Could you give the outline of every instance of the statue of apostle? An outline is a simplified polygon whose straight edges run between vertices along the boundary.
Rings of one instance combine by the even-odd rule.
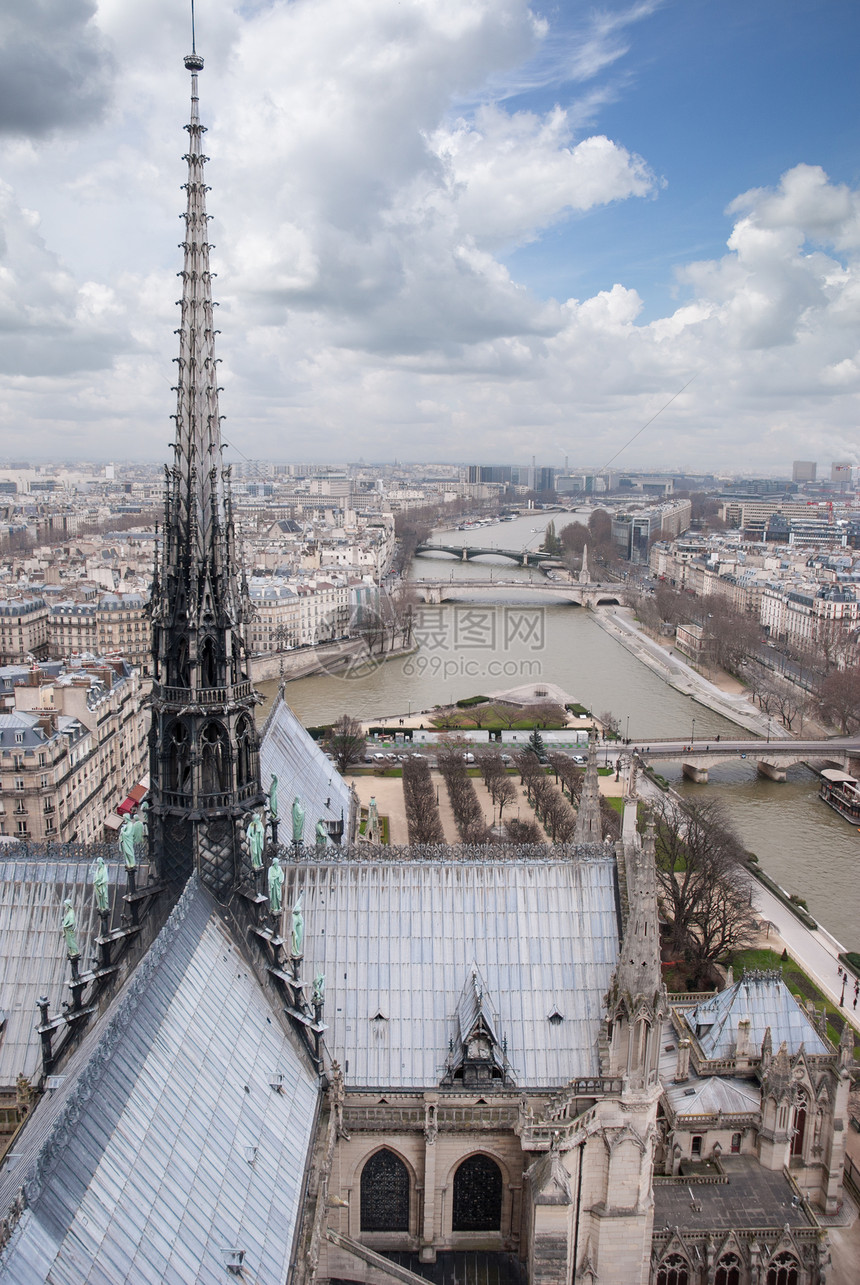
[[[278,914],[282,908],[282,893],[285,876],[284,870],[276,854],[269,868],[268,877],[268,888],[269,904],[272,914]]]
[[[252,866],[254,870],[261,870],[263,863],[263,854],[265,843],[265,829],[259,814],[255,812],[252,816],[247,828],[246,833]]]

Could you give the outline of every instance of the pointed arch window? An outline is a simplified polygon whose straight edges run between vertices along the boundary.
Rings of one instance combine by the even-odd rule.
[[[215,642],[213,638],[207,635],[203,640],[200,650],[199,661],[200,687],[211,688],[219,686],[218,677],[218,669]]]
[[[254,778],[254,761],[252,731],[250,720],[243,718],[238,722],[237,733],[237,785],[242,786],[249,783]]]
[[[802,1158],[803,1153],[807,1119],[807,1100],[802,1094],[798,1100],[794,1110],[790,1155]]]
[[[736,1254],[730,1253],[720,1258],[716,1268],[714,1285],[741,1285],[741,1274],[742,1266],[741,1261]]]
[[[405,1163],[391,1150],[385,1148],[372,1155],[362,1170],[360,1188],[360,1222],[362,1232],[409,1231],[409,1175]]]
[[[204,795],[222,793],[229,790],[229,759],[225,731],[218,723],[210,722],[204,726],[201,738],[201,788]]]
[[[672,1253],[662,1261],[657,1272],[656,1285],[689,1285],[689,1265],[683,1255]]]
[[[766,1285],[799,1285],[799,1266],[796,1258],[790,1252],[783,1252],[775,1257],[768,1267],[766,1278]]]
[[[190,678],[188,641],[183,635],[177,641],[174,655],[171,678],[172,684],[179,687],[189,688]]]
[[[454,1177],[452,1227],[453,1231],[501,1231],[501,1221],[503,1180],[499,1166],[487,1155],[477,1154],[466,1159],[458,1168]]]
[[[190,771],[190,740],[188,730],[184,723],[176,722],[171,730],[168,746],[167,779],[167,789],[180,793],[189,793],[191,788]]]

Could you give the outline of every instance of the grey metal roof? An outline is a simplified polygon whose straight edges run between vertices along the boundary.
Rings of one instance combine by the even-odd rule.
[[[23,1183],[29,1204],[0,1259],[0,1280],[20,1285],[112,1285],[125,1282],[207,1283],[228,1279],[224,1255],[229,1249],[244,1249],[246,1276],[261,1285],[282,1285],[286,1281],[317,1101],[317,1081],[234,942],[211,897],[192,879],[152,948],[68,1064],[68,1077],[54,1093],[43,1098],[0,1170],[0,1206],[5,1211]],[[281,1075],[281,1092],[270,1086]]]
[[[44,994],[50,998],[52,1014],[59,1012],[62,1001],[71,999],[66,983],[71,973],[61,928],[64,898],[70,897],[75,911],[83,967],[88,967],[98,924],[92,889],[92,861],[22,861],[0,857],[0,1004],[7,1022],[0,1041],[0,1085],[14,1085],[19,1072],[31,1078],[41,1069],[40,1040],[35,1030],[38,1014],[35,1001]],[[118,863],[108,862],[112,903],[115,899]]]
[[[284,700],[279,698],[267,722],[260,753],[261,776],[264,789],[268,790],[271,774],[278,776],[279,809],[282,818],[281,841],[288,842],[291,836],[289,814],[295,795],[301,799],[306,815],[304,835],[305,842],[313,843],[313,830],[318,820],[339,821],[343,817],[345,828],[348,824],[350,803],[350,789],[337,769],[305,729]]]
[[[830,1054],[834,1050],[822,1040],[806,1013],[791,993],[779,974],[747,975],[709,1000],[697,1005],[687,1019],[698,1036],[699,1043],[706,1057],[713,1060],[733,1057],[736,1045],[738,1021],[747,1016],[750,1020],[749,1038],[754,1048],[760,1048],[766,1031],[770,1027],[774,1053],[784,1041],[790,1054],[796,1053],[803,1043],[808,1054]]]
[[[760,1109],[761,1091],[757,1081],[728,1076],[698,1076],[691,1065],[686,1081],[676,1084],[673,1080],[677,1065],[678,1037],[673,1027],[667,1025],[664,1029],[659,1071],[664,1093],[674,1112],[685,1115],[706,1115],[721,1112],[725,1114],[757,1113]]]
[[[613,851],[601,846],[585,850],[591,856],[565,861],[351,863],[317,862],[288,867],[287,907],[302,890],[306,926],[304,973],[309,977],[320,971],[327,977],[326,1045],[344,1069],[348,1086],[433,1087],[442,1078],[450,1040],[459,1038],[458,1006],[476,964],[492,1008],[496,1035],[504,1041],[514,1080],[522,1087],[560,1086],[573,1076],[598,1074],[597,1038],[602,1006],[618,954]],[[548,1022],[555,1009],[563,1021]]]

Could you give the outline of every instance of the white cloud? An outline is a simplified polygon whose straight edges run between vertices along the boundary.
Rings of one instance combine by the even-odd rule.
[[[813,165],[795,166],[773,187],[754,188],[731,204],[732,228],[723,257],[679,266],[680,304],[670,316],[643,320],[645,300],[623,280],[587,300],[539,299],[499,258],[512,245],[534,242],[572,215],[599,219],[608,203],[661,195],[648,163],[616,139],[582,133],[582,100],[535,110],[508,109],[496,88],[550,67],[588,82],[592,105],[617,91],[600,70],[617,64],[653,3],[590,19],[575,49],[521,0],[294,0],[274,0],[240,15],[227,0],[212,0],[206,10],[201,93],[211,183],[226,434],[246,454],[297,458],[530,456],[554,441],[580,461],[600,465],[693,374],[695,382],[651,427],[624,462],[763,465],[852,440],[860,390],[860,196]],[[123,50],[122,86],[102,123],[58,140],[38,127],[0,149],[9,183],[0,200],[0,409],[11,426],[8,451],[45,456],[89,454],[167,457],[182,193],[187,77],[180,64],[189,39],[184,18],[170,0],[101,0],[89,48]]]

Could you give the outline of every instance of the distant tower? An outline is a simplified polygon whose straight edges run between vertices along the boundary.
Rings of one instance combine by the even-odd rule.
[[[259,778],[258,741],[253,711],[257,697],[248,679],[242,624],[248,609],[247,585],[238,582],[228,469],[223,468],[211,289],[201,125],[198,112],[198,75],[204,61],[195,51],[183,60],[191,75],[187,196],[183,266],[174,463],[166,469],[164,526],[152,586],[153,663],[152,724],[150,735],[151,812],[150,851],[162,878],[184,880],[195,868],[217,897],[227,896],[240,870],[245,815],[264,800]]]

